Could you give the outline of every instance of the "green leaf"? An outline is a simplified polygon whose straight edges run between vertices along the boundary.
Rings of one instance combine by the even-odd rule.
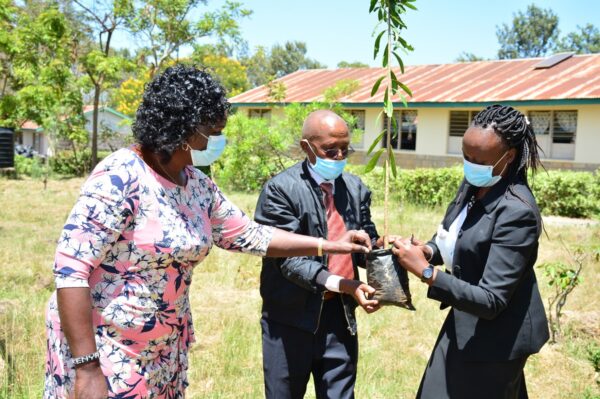
[[[382,37],[385,32],[385,30],[381,31],[383,32],[380,32],[375,41],[374,48],[374,58],[375,60],[379,51],[380,43],[380,41]]]
[[[404,64],[401,58],[397,53],[393,51],[392,53],[395,57],[398,62],[400,69],[402,74],[404,74]]]
[[[382,66],[385,67],[387,67],[388,63],[388,51],[389,43],[387,43],[385,48],[383,56]]]
[[[405,6],[412,9],[416,11],[418,10],[417,7],[410,3],[415,0],[408,0],[408,1],[404,3],[404,7]]]
[[[390,148],[388,148],[388,157],[391,167],[392,173],[392,175],[395,179],[397,176],[397,170],[396,166],[395,157],[392,149]]]
[[[389,88],[386,88],[384,104],[385,111],[387,116],[390,117],[394,116],[393,115],[393,102],[391,96],[389,96],[388,89]]]
[[[410,96],[413,97],[412,92],[406,85],[399,81],[398,82],[399,86]]]
[[[390,68],[390,74],[392,86],[392,94],[395,94],[397,91],[399,82],[394,72]]]
[[[371,91],[371,97],[375,95],[377,92],[379,88],[381,83],[385,77],[386,76],[381,76],[375,83]]]
[[[369,13],[370,13],[374,10],[378,0],[371,0],[370,4]]]
[[[385,150],[385,148],[382,148],[377,151],[369,161],[365,168],[365,172],[367,173],[373,170],[377,163],[381,155]]]
[[[370,155],[373,150],[374,150],[376,146],[382,139],[387,131],[385,128],[376,138],[368,149],[367,154]]]

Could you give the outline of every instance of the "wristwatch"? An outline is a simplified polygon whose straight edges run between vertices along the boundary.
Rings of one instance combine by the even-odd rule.
[[[432,281],[430,280],[432,279],[434,272],[434,266],[430,264],[429,263],[428,267],[423,270],[421,277],[421,281],[426,282]]]

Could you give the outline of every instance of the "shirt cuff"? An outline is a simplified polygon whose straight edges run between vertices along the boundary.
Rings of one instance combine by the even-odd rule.
[[[325,284],[324,284],[327,290],[333,292],[340,293],[340,282],[343,278],[337,275],[331,274],[326,280]]]

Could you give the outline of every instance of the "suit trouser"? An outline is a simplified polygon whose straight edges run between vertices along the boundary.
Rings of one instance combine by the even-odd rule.
[[[263,361],[265,388],[265,396],[269,399],[295,399],[304,397],[307,384],[312,372],[317,399],[330,398],[334,399],[354,398],[354,387],[356,376],[358,353],[358,336],[350,334],[339,294],[334,297],[324,302],[318,329],[316,334],[263,318],[261,318],[263,350]]]

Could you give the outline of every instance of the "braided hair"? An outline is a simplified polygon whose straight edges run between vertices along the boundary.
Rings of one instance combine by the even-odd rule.
[[[530,168],[534,174],[539,166],[543,166],[540,161],[537,143],[533,129],[527,117],[522,113],[510,106],[495,104],[487,107],[476,115],[472,122],[472,127],[488,128],[492,128],[495,132],[509,148],[515,148],[517,151],[516,162],[512,164],[509,172],[509,176],[514,177],[521,177],[527,184],[527,173]]]

